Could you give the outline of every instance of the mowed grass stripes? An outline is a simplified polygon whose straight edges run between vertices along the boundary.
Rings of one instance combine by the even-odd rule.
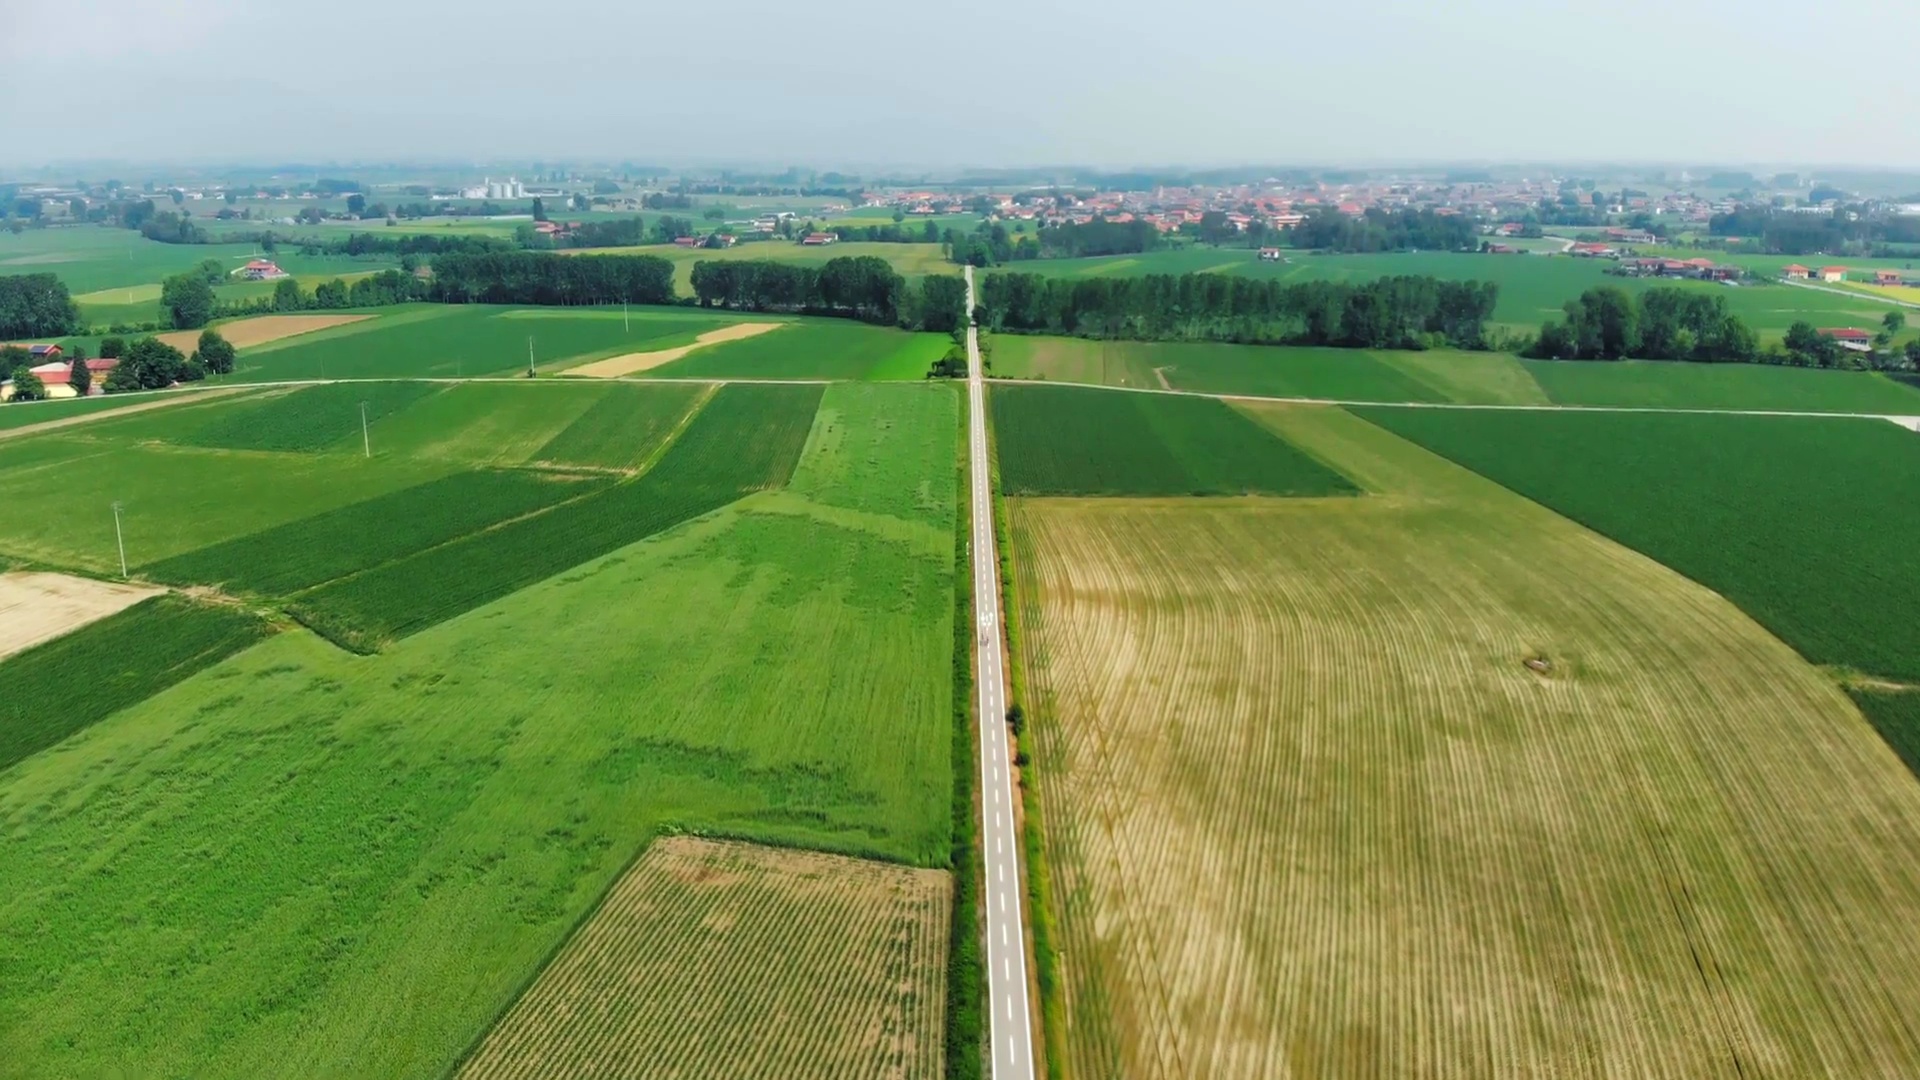
[[[296,597],[289,610],[304,623],[344,647],[366,652],[596,557],[723,506],[752,491],[782,486],[792,474],[823,392],[823,386],[731,384],[718,391],[652,469],[638,478],[574,501],[314,589]]]
[[[1323,496],[1353,494],[1357,489],[1345,478],[1216,399],[1045,386],[994,385],[990,400],[1003,493],[1010,495],[1161,496],[1226,495]]]
[[[948,874],[826,855],[676,837],[656,841],[459,1070],[457,1080],[578,1080],[623,1076],[670,1076],[693,1080],[793,1080],[871,1077],[930,1080],[942,1075],[943,968],[950,889]]]
[[[206,422],[184,428],[174,440],[187,445],[218,449],[296,452],[317,452],[361,436],[363,415],[368,426],[444,389],[443,385],[421,382],[371,382],[356,384],[323,384],[207,412]]]
[[[0,771],[180,681],[265,637],[270,629],[259,618],[237,608],[203,604],[170,595],[151,598],[114,615],[0,661]]]

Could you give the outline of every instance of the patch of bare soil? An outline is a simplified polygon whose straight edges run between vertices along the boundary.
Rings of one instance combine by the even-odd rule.
[[[614,378],[648,371],[680,359],[699,348],[749,338],[778,329],[789,324],[783,323],[738,323],[701,334],[689,345],[656,351],[626,354],[590,363],[564,371],[565,375],[598,378]]]
[[[361,321],[374,317],[366,314],[346,315],[266,315],[242,319],[216,327],[220,334],[237,349],[252,347],[298,335]],[[158,335],[158,339],[185,353],[191,353],[197,346],[201,331],[179,331]]]
[[[50,572],[0,573],[0,658],[4,658],[118,612],[142,600],[166,590],[148,586],[107,582]]]

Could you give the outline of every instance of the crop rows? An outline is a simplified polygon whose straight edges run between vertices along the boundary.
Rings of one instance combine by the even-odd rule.
[[[458,1075],[463,1080],[539,1080],[648,1075],[717,1080],[822,1077],[934,1078],[941,1074],[943,1001],[941,982],[950,889],[946,874],[829,856],[678,837],[656,841],[479,1047]]]
[[[321,587],[298,596],[290,609],[297,618],[344,647],[365,651],[425,628],[579,564],[719,508],[755,490],[779,486],[790,477],[821,395],[821,386],[759,386],[736,384],[722,388],[648,474],[572,502]]]
[[[1896,425],[1874,419],[1358,409],[1360,415],[1653,558],[1726,596],[1813,661],[1899,679],[1920,679],[1920,546],[1899,540],[1920,533],[1920,439]]]
[[[144,577],[179,584],[211,584],[267,596],[285,595],[420,552],[500,522],[604,487],[608,481],[571,475],[507,470],[481,470],[455,474],[169,558],[142,568]]]
[[[600,399],[534,453],[531,460],[557,465],[625,469],[637,468],[694,404],[704,390],[696,385],[665,384],[652,386],[618,383],[604,387]]]
[[[302,452],[317,452],[360,435],[364,402],[366,422],[372,424],[442,389],[438,385],[419,382],[373,382],[359,385],[331,384],[312,386],[262,400],[239,403],[208,413],[208,421],[179,433],[178,441],[191,445],[221,449]]]
[[[1404,478],[1420,500],[1180,505],[1051,500],[1012,507],[1024,648],[1061,947],[1066,1075],[1140,1077],[1899,1076],[1920,1074],[1920,1037],[1909,1021],[1920,1000],[1920,871],[1908,841],[1920,831],[1920,788],[1857,718],[1833,683],[1708,590],[1337,412],[1338,436]]]
[[[269,630],[258,618],[234,608],[203,605],[172,596],[158,596],[109,617],[0,661],[0,771],[178,682],[263,638]]]
[[[1004,492],[1009,495],[1332,495],[1353,493],[1354,487],[1344,478],[1215,399],[1154,394],[1139,394],[1060,387],[995,385],[991,397]]]

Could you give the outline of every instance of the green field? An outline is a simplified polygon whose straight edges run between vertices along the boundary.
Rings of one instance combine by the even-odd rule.
[[[1008,495],[1338,495],[1357,490],[1344,478],[1215,399],[1068,387],[995,384],[990,399],[997,441],[1002,491]]]
[[[241,351],[235,377],[244,380],[438,378],[517,374],[527,370],[530,340],[535,363],[545,370],[600,357],[685,343],[701,332],[739,320],[679,308],[637,308],[627,314],[616,308],[507,308],[478,305],[407,305],[381,310],[376,318]]]
[[[1920,692],[1910,687],[1905,689],[1861,688],[1850,690],[1851,695],[1863,714],[1916,776],[1920,778]]]
[[[293,1061],[304,1078],[449,1075],[651,839],[666,831],[695,831],[943,867],[950,848],[956,395],[949,385],[837,385],[827,390],[792,482],[558,574],[367,657],[350,656],[306,632],[284,632],[0,774],[0,1059],[22,1080],[108,1075],[250,1078],[284,1073]],[[884,985],[930,986],[923,967],[944,962],[936,944],[890,966]],[[734,469],[741,443],[720,441],[696,464]],[[206,487],[238,456],[193,452]],[[335,455],[267,454],[276,464]]]
[[[261,395],[214,410],[202,410],[204,421],[198,424],[179,423],[171,440],[181,445],[230,450],[297,452],[317,452],[341,446],[361,435],[363,453],[370,452],[371,431],[378,423],[443,389],[431,383],[392,381],[360,384],[323,384],[299,388],[285,393]]]
[[[682,358],[643,373],[654,378],[920,380],[953,343],[947,335],[916,333],[840,320],[807,320],[758,336],[703,347]]]
[[[1920,437],[1890,423],[1869,419],[1415,410],[1359,408],[1359,414],[1671,567],[1727,597],[1811,661],[1902,680],[1920,676],[1920,547],[1900,541],[1920,528]]]
[[[1030,754],[1036,763],[1058,964],[1048,1064],[1071,1077],[1231,1076],[1345,1078],[1904,1076],[1920,1072],[1920,1042],[1909,1020],[1920,997],[1919,787],[1829,678],[1710,590],[1342,410],[1246,405],[1247,412],[1358,480],[1370,494],[1342,499],[1012,499],[1008,510]],[[1492,452],[1507,460],[1531,457],[1531,447],[1504,440]]]
[[[369,392],[408,384],[371,383],[189,400],[128,416],[108,414],[75,426],[0,440],[0,496],[11,510],[0,517],[0,557],[97,573],[119,571],[112,504],[119,501],[128,562],[146,565],[476,468],[508,468],[539,463],[536,454],[616,388],[608,384],[544,380],[442,385],[370,425],[372,458],[363,456],[357,405]],[[311,452],[212,449],[193,444],[206,430],[252,430],[255,441],[279,437],[253,424],[263,407],[300,425],[323,450]],[[653,404],[669,412],[689,401],[681,388],[633,387],[636,443],[658,419]],[[330,403],[330,420],[322,430],[284,403],[318,399]]]
[[[160,399],[150,395],[122,396],[116,395],[63,399],[35,402],[9,402],[0,407],[0,431],[40,424],[73,417],[97,414],[129,406],[153,402]]]
[[[383,565],[503,522],[600,489],[606,482],[568,474],[489,470],[458,473],[139,567],[142,577],[182,585],[212,585],[263,596],[280,596]]]
[[[1824,370],[1748,364],[1704,364],[1643,361],[1607,362],[1520,361],[1554,403],[1573,405],[1858,413],[1905,415],[1920,414],[1920,392],[1879,373]]]
[[[554,466],[630,470],[639,468],[706,393],[700,387],[672,385],[650,386],[617,383],[606,385],[599,393],[599,400],[532,454],[535,461]]]
[[[261,640],[270,631],[263,621],[239,609],[192,602],[173,595],[156,596],[108,617],[0,661],[0,775],[36,753],[150,697]]]
[[[1718,365],[1651,361],[1604,362],[1532,361],[1504,354],[1438,350],[1417,352],[1189,343],[1116,341],[1003,334],[993,338],[993,375],[1003,378],[1184,390],[1203,393],[1353,402],[1592,406],[1828,412],[1904,415],[1920,414],[1920,391],[1888,375],[1743,364]]]
[[[640,477],[537,514],[393,561],[301,594],[289,609],[299,620],[343,646],[368,652],[613,550],[712,511],[755,491],[782,486],[792,473],[822,395],[819,385],[760,385],[741,383],[724,386],[700,411],[655,466]]]

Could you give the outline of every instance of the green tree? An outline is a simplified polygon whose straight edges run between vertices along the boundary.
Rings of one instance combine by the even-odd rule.
[[[126,344],[123,338],[116,336],[102,337],[99,346],[99,354],[101,359],[119,359],[125,350]]]
[[[356,192],[348,196],[346,206],[349,213],[358,216],[362,215],[366,209],[367,203],[365,196]]]
[[[167,279],[163,284],[161,303],[168,313],[171,324],[176,329],[197,329],[204,326],[211,319],[215,305],[215,298],[211,287],[203,277],[191,274],[182,274]]]
[[[199,358],[209,372],[222,375],[229,374],[233,371],[237,354],[234,346],[221,335],[217,330],[209,328],[200,335],[195,355]]]
[[[133,341],[106,381],[105,390],[110,393],[141,389],[161,389],[178,381],[187,373],[185,358],[178,350],[153,337],[144,337]]]
[[[532,199],[532,205],[531,210],[533,219],[538,222],[548,220],[543,201],[539,196]]]
[[[42,380],[29,369],[23,369],[15,371],[12,378],[14,388],[12,401],[37,401],[46,399],[46,390]]]
[[[210,285],[217,285],[226,281],[228,276],[226,268],[219,260],[210,258],[199,263],[194,272],[200,276]]]
[[[83,356],[76,356],[71,365],[69,383],[77,395],[83,397],[89,394],[92,384],[92,376],[86,360]]]
[[[1882,321],[1882,326],[1889,337],[1896,336],[1904,330],[1906,323],[1906,318],[1903,312],[1895,310],[1887,312]]]
[[[276,283],[271,302],[273,310],[281,312],[299,311],[307,306],[305,296],[296,280],[292,278],[282,278]]]

